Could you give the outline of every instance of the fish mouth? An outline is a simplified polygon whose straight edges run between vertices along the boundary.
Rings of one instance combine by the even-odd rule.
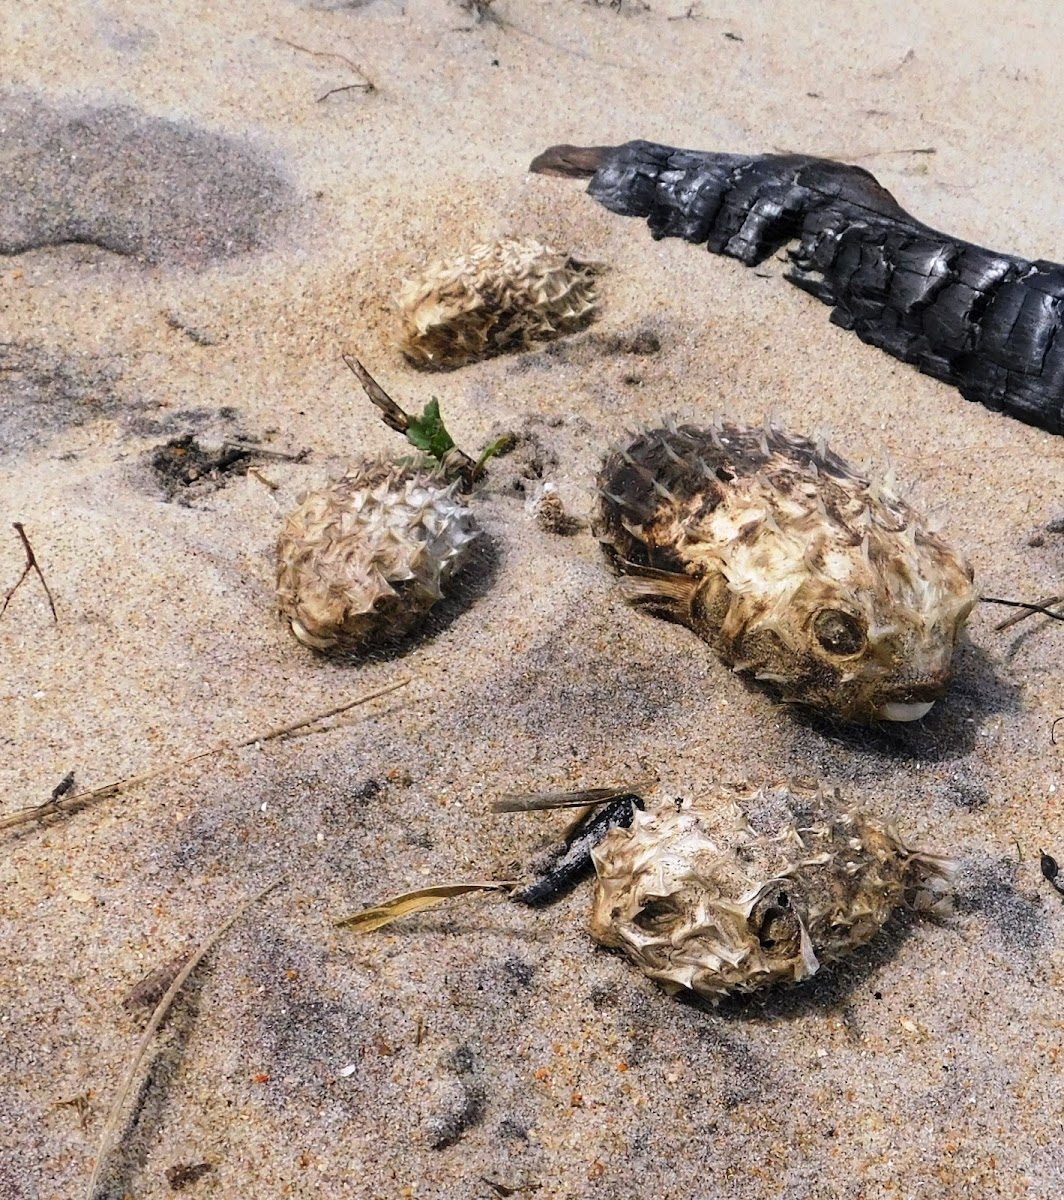
[[[894,701],[885,703],[878,708],[875,714],[877,719],[895,722],[910,722],[919,720],[926,716],[934,706],[935,700],[920,702],[906,702]]]

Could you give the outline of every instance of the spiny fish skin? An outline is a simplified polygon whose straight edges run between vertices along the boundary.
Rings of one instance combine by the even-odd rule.
[[[948,907],[947,883],[956,868],[949,859],[908,849],[891,826],[844,805],[837,793],[793,783],[763,788],[716,788],[696,801],[682,800],[635,814],[630,828],[614,828],[592,852],[597,878],[590,933],[601,944],[622,949],[643,972],[673,993],[689,989],[716,1002],[724,996],[798,983],[871,940],[900,905],[938,912]]]
[[[412,631],[441,597],[450,580],[467,564],[476,530],[471,512],[455,494],[457,488],[429,470],[384,461],[361,465],[335,483],[305,496],[287,521],[277,546],[277,597],[281,613],[300,642],[323,653],[348,655],[393,641]]]
[[[579,329],[595,316],[596,307],[595,268],[536,240],[506,240],[476,246],[465,256],[432,264],[420,278],[405,282],[400,293],[400,349],[411,363],[425,369],[452,369],[506,352],[526,350],[536,344]]]
[[[910,720],[923,716],[948,688],[955,645],[976,598],[971,567],[901,498],[888,478],[871,483],[823,443],[774,428],[721,424],[706,429],[688,425],[648,430],[608,454],[600,475],[596,532],[629,598],[688,626],[715,649],[725,664],[772,684],[784,700],[802,703],[851,721]]]

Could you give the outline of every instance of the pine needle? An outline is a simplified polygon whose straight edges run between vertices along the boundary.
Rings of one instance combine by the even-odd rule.
[[[334,926],[347,928],[359,933],[372,932],[408,915],[427,909],[447,899],[478,891],[509,890],[516,886],[515,881],[481,881],[477,882],[435,885],[402,894],[335,921]]]
[[[67,814],[114,795],[123,790],[175,772],[196,761],[231,750],[236,750],[281,737],[389,694],[406,686],[412,681],[410,676],[396,683],[323,712],[314,714],[291,723],[257,734],[235,743],[224,743],[135,776],[128,777],[82,792],[60,798],[54,796],[42,804],[24,808],[0,818],[0,831],[54,816]]]
[[[239,910],[214,930],[177,975],[157,1005],[139,1043],[129,1070],[108,1117],[104,1130],[86,1195],[86,1200],[93,1200],[104,1164],[111,1151],[125,1105],[141,1064],[151,1042],[181,989],[193,971],[207,954],[242,916],[253,906],[282,884],[283,880],[277,880],[244,904]]]

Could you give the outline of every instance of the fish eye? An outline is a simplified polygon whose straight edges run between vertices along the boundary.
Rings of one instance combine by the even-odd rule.
[[[799,952],[801,941],[801,922],[785,889],[773,887],[769,889],[756,903],[751,913],[751,927],[762,949],[768,952],[790,958]]]
[[[667,932],[681,914],[674,900],[670,897],[651,897],[634,917],[635,924],[646,931],[652,933],[660,933]]]
[[[830,654],[836,657],[850,657],[859,653],[864,649],[866,642],[866,632],[862,622],[850,614],[836,609],[825,609],[819,612],[814,622],[813,631],[821,647]]]

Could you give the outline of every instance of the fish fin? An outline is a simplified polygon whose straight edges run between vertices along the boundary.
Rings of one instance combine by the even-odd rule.
[[[649,573],[651,569],[637,568],[639,574],[629,574],[619,581],[618,589],[623,598],[630,603],[653,603],[673,611],[678,615],[687,616],[690,612],[692,600],[699,581],[688,576],[660,571]]]

